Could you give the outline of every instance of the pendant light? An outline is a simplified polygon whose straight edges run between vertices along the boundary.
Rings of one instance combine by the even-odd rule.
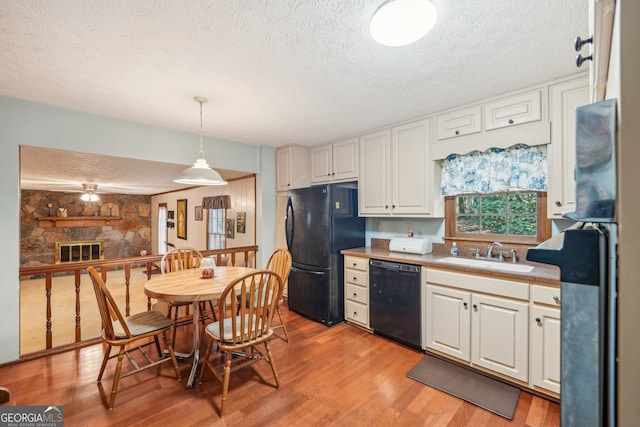
[[[382,45],[394,47],[403,46],[410,44],[422,38],[432,29],[435,24],[437,16],[437,11],[434,5],[428,0],[389,0],[382,4],[371,19],[369,27],[370,33],[373,39]]]
[[[227,183],[215,169],[211,169],[205,158],[203,146],[202,121],[202,116],[203,104],[209,102],[206,98],[195,96],[194,100],[200,104],[200,149],[198,153],[198,158],[193,166],[183,171],[182,173],[174,182],[183,184],[196,185],[226,185]]]

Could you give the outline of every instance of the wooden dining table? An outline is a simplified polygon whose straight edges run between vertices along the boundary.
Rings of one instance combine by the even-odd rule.
[[[192,355],[193,359],[192,366],[186,388],[192,388],[194,383],[199,361],[200,337],[199,323],[200,319],[200,302],[217,300],[229,284],[240,277],[255,271],[257,269],[247,267],[221,266],[214,269],[214,278],[203,278],[201,269],[188,269],[155,276],[148,280],[144,286],[144,292],[149,297],[169,302],[191,303],[193,308],[193,344]]]

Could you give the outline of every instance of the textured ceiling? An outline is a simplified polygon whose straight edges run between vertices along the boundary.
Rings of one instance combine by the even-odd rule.
[[[0,95],[22,99],[193,133],[198,133],[197,108],[192,99],[196,94],[210,99],[204,110],[204,132],[207,136],[256,145],[319,144],[535,84],[576,72],[572,42],[576,35],[587,35],[587,0],[433,0],[440,14],[433,31],[415,44],[394,49],[376,44],[368,34],[368,20],[384,0],[1,0],[0,11]]]

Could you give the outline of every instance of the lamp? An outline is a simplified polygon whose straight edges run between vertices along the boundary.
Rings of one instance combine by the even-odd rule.
[[[200,104],[200,149],[198,153],[198,157],[193,167],[184,170],[182,173],[174,182],[183,184],[198,185],[226,185],[227,183],[218,172],[210,168],[205,158],[203,146],[202,123],[202,108],[203,104],[208,102],[207,98],[199,97],[194,97],[194,100]]]
[[[375,13],[371,20],[369,25],[370,33],[374,40],[383,45],[392,47],[403,46],[410,44],[422,38],[432,29],[435,24],[437,16],[437,11],[434,5],[428,0],[389,0],[383,4]]]
[[[94,202],[99,200],[99,198],[97,194],[95,194],[95,190],[97,189],[97,184],[93,184],[83,183],[82,185],[85,192],[81,197],[81,200],[87,202]]]

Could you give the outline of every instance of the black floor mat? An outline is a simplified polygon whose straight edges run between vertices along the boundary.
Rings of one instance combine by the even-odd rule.
[[[419,362],[407,373],[408,377],[464,400],[508,419],[512,420],[515,412],[520,394],[520,389],[457,365],[426,354],[423,359]]]

